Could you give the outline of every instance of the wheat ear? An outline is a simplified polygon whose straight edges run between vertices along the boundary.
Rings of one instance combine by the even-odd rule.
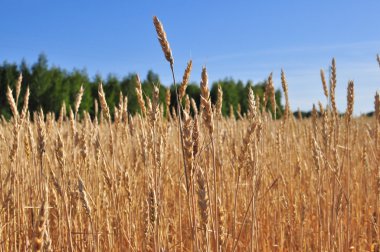
[[[183,113],[183,117],[184,125],[183,129],[184,149],[184,154],[186,161],[186,168],[187,168],[190,175],[190,179],[192,177],[193,169],[193,145],[192,132],[193,124],[191,118],[185,110]]]
[[[20,74],[17,81],[16,86],[16,104],[18,104],[19,95],[20,95],[22,81],[23,77],[23,76],[21,72]]]
[[[185,95],[186,90],[189,80],[192,67],[192,60],[190,60],[187,64],[187,66],[184,73],[182,82],[180,86],[179,87],[179,91],[178,89],[179,95],[179,100],[182,101],[182,99]]]
[[[282,68],[281,73],[281,81],[285,97],[285,119],[286,121],[289,117],[290,111],[289,99],[288,92],[288,86],[286,78],[285,73]]]
[[[324,71],[323,70],[322,68],[320,71],[320,74],[323,88],[324,94],[326,98],[327,100],[328,98],[328,91],[327,84]]]
[[[144,102],[142,87],[141,82],[139,76],[140,75],[136,75],[136,86],[135,91],[136,89],[137,100],[140,107],[141,111],[144,117],[146,115],[146,111],[145,100]]]
[[[155,15],[153,18],[153,22],[156,30],[159,42],[164,53],[166,59],[170,64],[172,67],[174,63],[174,61],[170,47],[169,43],[166,36],[166,33],[161,22],[160,21]]]
[[[75,109],[75,115],[77,115],[80,105],[84,92],[84,89],[82,84],[80,88],[80,89],[76,97],[74,109]]]
[[[336,75],[336,65],[335,58],[333,58],[332,61],[331,69],[330,86],[330,100],[333,111],[335,118],[338,114],[336,104],[335,95],[335,91],[337,82]]]
[[[98,92],[100,104],[104,115],[107,122],[110,122],[111,119],[109,107],[108,108],[107,102],[105,96],[105,94],[103,90],[103,86],[101,82],[100,82],[98,86]]]
[[[271,101],[272,109],[274,114],[274,118],[276,119],[276,115],[277,107],[275,96],[275,91],[273,81],[273,73],[271,73],[268,78],[269,97],[269,98]]]
[[[15,120],[17,121],[18,117],[18,112],[16,104],[12,94],[12,90],[11,90],[8,85],[6,94],[7,100],[8,102],[12,113]]]
[[[221,86],[219,85],[218,84],[217,95],[217,100],[215,106],[216,116],[219,120],[222,116],[222,112],[223,96],[223,91]]]
[[[351,79],[351,81],[349,81],[347,89],[347,101],[346,118],[348,123],[350,123],[352,119],[353,110],[354,104],[354,83]]]
[[[249,116],[251,119],[255,119],[257,115],[257,108],[255,99],[254,94],[251,88],[249,88],[248,95],[248,104],[249,112]]]

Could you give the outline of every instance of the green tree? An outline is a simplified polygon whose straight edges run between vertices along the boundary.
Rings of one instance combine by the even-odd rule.
[[[49,89],[51,85],[51,79],[48,70],[47,59],[45,55],[41,54],[38,58],[37,62],[32,66],[32,71],[30,87],[30,92],[29,105],[30,111],[34,111],[42,107],[46,103],[51,102],[48,96],[46,98],[46,94]],[[43,101],[43,97],[47,99],[46,101]]]

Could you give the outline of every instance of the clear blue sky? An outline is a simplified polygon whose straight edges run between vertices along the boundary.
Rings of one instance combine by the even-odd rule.
[[[170,72],[158,43],[152,21],[152,16],[157,15],[163,23],[173,51],[177,79],[181,78],[188,59],[193,59],[192,81],[199,81],[202,65],[207,65],[210,82],[226,77],[257,82],[266,78],[270,72],[274,73],[276,88],[281,86],[279,77],[281,68],[285,70],[289,84],[290,99],[292,110],[299,108],[307,110],[319,100],[324,101],[319,74],[320,68],[328,69],[332,57],[336,57],[338,82],[337,97],[339,109],[343,111],[346,106],[346,88],[348,80],[353,79],[355,83],[355,114],[373,110],[373,98],[376,90],[380,88],[380,70],[375,58],[380,51],[380,1],[202,1],[198,0],[172,1],[72,1],[44,0],[26,1],[0,0],[0,61],[20,62],[24,57],[29,64],[34,63],[41,51],[47,55],[50,64],[70,70],[74,68],[86,69],[90,76],[100,73],[105,78],[109,72],[121,77],[135,71],[144,77],[150,68],[158,73],[164,83],[170,84]]]

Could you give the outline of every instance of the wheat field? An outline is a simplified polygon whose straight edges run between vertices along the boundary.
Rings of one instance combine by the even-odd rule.
[[[259,99],[252,91],[248,92],[249,110],[247,114],[227,117],[221,115],[223,92],[219,90],[217,103],[211,104],[207,73],[204,67],[201,77],[201,101],[200,108],[186,98],[186,87],[192,68],[191,60],[178,87],[178,100],[184,101],[169,114],[170,98],[163,104],[159,103],[157,87],[151,97],[145,97],[138,82],[136,90],[141,113],[133,116],[128,113],[127,100],[122,93],[113,117],[110,113],[101,82],[95,102],[96,117],[92,118],[87,112],[78,113],[83,93],[81,88],[70,109],[62,108],[58,119],[54,114],[41,111],[28,112],[29,91],[25,92],[24,105],[17,106],[22,79],[16,84],[15,92],[9,89],[6,94],[13,116],[10,120],[2,119],[0,125],[0,251],[379,251],[380,231],[380,94],[374,96],[375,113],[373,117],[353,117],[354,83],[350,81],[347,86],[347,107],[341,115],[335,103],[336,69],[334,59],[331,64],[332,76],[327,82],[322,71],[322,89],[327,101],[314,106],[311,118],[294,117],[291,111],[286,78],[282,70],[282,85],[285,96],[285,114],[280,120],[274,120],[276,112],[272,76],[269,76],[264,99]],[[174,59],[161,22],[155,16],[154,23],[162,49],[172,72],[174,67]],[[273,104],[274,110],[265,110],[267,103]]]

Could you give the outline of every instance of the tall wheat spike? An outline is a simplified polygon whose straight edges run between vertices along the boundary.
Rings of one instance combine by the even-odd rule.
[[[6,94],[7,100],[9,105],[14,118],[17,122],[18,119],[18,112],[16,104],[12,94],[12,90],[11,90],[8,85]]]
[[[352,119],[353,112],[354,106],[354,83],[353,81],[349,81],[347,89],[347,103],[346,116],[348,123],[350,123]]]
[[[326,80],[324,71],[323,70],[322,68],[320,71],[320,74],[322,83],[323,91],[326,98],[327,100],[329,95],[328,93],[328,89]]]
[[[156,16],[153,17],[153,21],[157,34],[158,38],[166,59],[170,64],[172,67],[174,63],[174,61],[170,47],[169,43],[166,36],[166,33],[161,22],[160,21]]]
[[[200,85],[201,91],[201,96],[207,101],[209,100],[210,92],[209,93],[208,82],[208,78],[206,66],[202,68],[201,81]],[[206,105],[201,102],[202,107],[204,107]]]
[[[186,111],[184,111],[183,114],[184,127],[183,129],[184,149],[185,156],[186,160],[186,167],[188,170],[188,174],[192,174],[193,172],[193,138],[192,140],[193,135],[192,133],[193,123],[190,117]]]
[[[75,115],[77,114],[79,109],[80,105],[84,92],[84,89],[82,84],[79,91],[80,92],[78,92],[76,97],[74,109],[75,109]]]
[[[16,104],[18,104],[18,101],[21,90],[21,86],[23,77],[22,73],[20,73],[18,79],[16,83]]]
[[[331,69],[330,86],[330,101],[335,118],[338,114],[335,97],[335,91],[337,83],[336,74],[336,67],[335,58],[333,58],[332,61]]]
[[[249,116],[251,119],[255,119],[257,116],[257,108],[255,99],[254,94],[251,88],[249,88],[248,93],[248,104],[249,112]]]
[[[288,91],[288,85],[286,79],[285,73],[282,69],[281,72],[281,80],[284,93],[285,97],[285,104],[284,119],[287,120],[289,118],[290,112],[289,98]]]
[[[111,119],[110,112],[106,99],[105,94],[103,90],[103,86],[101,82],[98,85],[98,92],[100,104],[104,115],[107,122],[110,122]]]
[[[218,84],[217,100],[215,106],[216,116],[217,118],[221,118],[222,117],[222,113],[223,97],[223,91],[221,86],[219,85]]]
[[[139,76],[140,75],[136,75],[136,86],[135,91],[136,89],[137,100],[141,110],[142,114],[145,116],[147,112],[146,111],[145,100],[144,102],[142,87],[141,82]]]
[[[192,67],[192,60],[190,60],[187,64],[187,66],[184,73],[181,85],[180,84],[178,92],[179,94],[179,100],[182,101],[182,99],[185,95],[186,90],[189,80]]]

